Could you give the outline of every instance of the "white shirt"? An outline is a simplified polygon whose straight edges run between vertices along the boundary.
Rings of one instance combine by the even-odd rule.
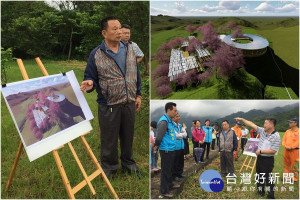
[[[243,138],[247,138],[247,136],[249,132],[249,130],[247,129],[241,129],[242,131],[242,136]]]

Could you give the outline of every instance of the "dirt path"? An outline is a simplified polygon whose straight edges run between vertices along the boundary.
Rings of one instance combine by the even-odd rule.
[[[206,163],[201,163],[198,165],[196,165],[193,157],[191,152],[189,155],[188,154],[186,161],[185,159],[183,174],[187,176],[182,180],[180,182],[176,182],[176,184],[180,184],[180,188],[171,190],[171,192],[175,198],[176,196],[176,195],[180,194],[183,188],[185,182],[189,177],[192,174],[196,173],[201,169],[212,162],[212,160],[218,157],[218,150],[214,151],[211,151],[210,149],[209,159],[204,159],[204,162]],[[154,199],[158,199],[160,195],[159,188],[160,190],[160,172],[154,172],[156,173],[151,173],[151,198]]]

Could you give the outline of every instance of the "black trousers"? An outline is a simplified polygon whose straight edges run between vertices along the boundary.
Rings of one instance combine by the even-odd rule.
[[[186,155],[190,153],[189,150],[189,143],[187,138],[182,140],[184,141],[184,155]]]
[[[114,171],[118,169],[118,138],[120,139],[121,157],[120,155],[122,167],[132,170],[136,170],[136,164],[133,158],[133,150],[132,150],[134,130],[135,116],[135,108],[134,103],[129,103],[127,104],[118,105],[110,106],[106,106],[98,103],[98,112],[99,122],[101,133],[101,148],[100,155],[101,165],[104,171],[105,172],[110,171]]]
[[[213,139],[212,142],[212,150],[215,150],[215,143],[216,139]]]
[[[234,172],[233,156],[233,152],[220,152],[220,156],[221,170],[221,175],[223,176],[227,176],[229,172],[232,175]]]
[[[175,150],[175,154],[174,163],[172,174],[172,175],[174,181],[175,177],[180,177],[182,175],[184,166],[184,149],[180,149],[182,150]]]
[[[161,162],[161,173],[160,186],[160,190],[161,194],[168,194],[173,185],[172,183],[173,179],[172,174],[174,164],[175,152],[176,151],[164,151],[160,150]]]
[[[206,150],[206,158],[208,158],[210,149],[210,143],[206,142],[204,142],[204,149],[203,156],[204,156]],[[202,158],[203,158],[204,157],[202,157]]]
[[[247,138],[243,138],[242,136],[241,141],[241,147],[243,152],[244,150],[244,146],[245,146],[247,142]]]
[[[257,158],[256,167],[256,173],[257,173],[259,177],[259,181],[257,184],[257,188],[260,193],[264,193],[265,192],[264,188],[265,184],[267,187],[270,187],[270,192],[268,192],[270,196],[273,196],[274,194],[274,186],[275,186],[274,182],[272,183],[269,181],[272,174],[271,174],[274,167],[274,156],[267,157],[265,156],[260,156],[260,154]],[[264,173],[265,175],[260,174],[260,173]],[[272,180],[274,180],[273,178]],[[265,178],[262,178],[263,177]],[[263,182],[265,183],[262,183]]]

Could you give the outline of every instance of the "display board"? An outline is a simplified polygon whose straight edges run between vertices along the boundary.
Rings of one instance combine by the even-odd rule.
[[[87,103],[83,94],[80,90],[80,87],[73,71],[66,73],[32,79],[11,83],[1,87],[1,90],[24,146],[30,161],[32,161],[44,155],[91,130],[92,130],[89,120],[93,119],[92,113]]]

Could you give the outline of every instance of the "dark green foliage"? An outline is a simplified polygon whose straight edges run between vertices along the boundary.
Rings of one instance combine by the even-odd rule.
[[[105,17],[113,15],[118,18],[121,24],[125,23],[131,25],[131,40],[137,43],[145,55],[143,62],[143,66],[148,62],[149,48],[149,2],[112,2],[90,1],[86,2],[82,1],[59,1],[52,3],[57,5],[52,7],[46,3],[41,1],[22,1],[12,2],[6,1],[1,3],[1,25],[2,23],[1,36],[2,46],[5,48],[13,47],[13,56],[24,58],[33,58],[37,56],[45,58],[58,59],[74,59],[87,60],[90,51],[99,45],[103,39],[100,29],[100,21]]]

